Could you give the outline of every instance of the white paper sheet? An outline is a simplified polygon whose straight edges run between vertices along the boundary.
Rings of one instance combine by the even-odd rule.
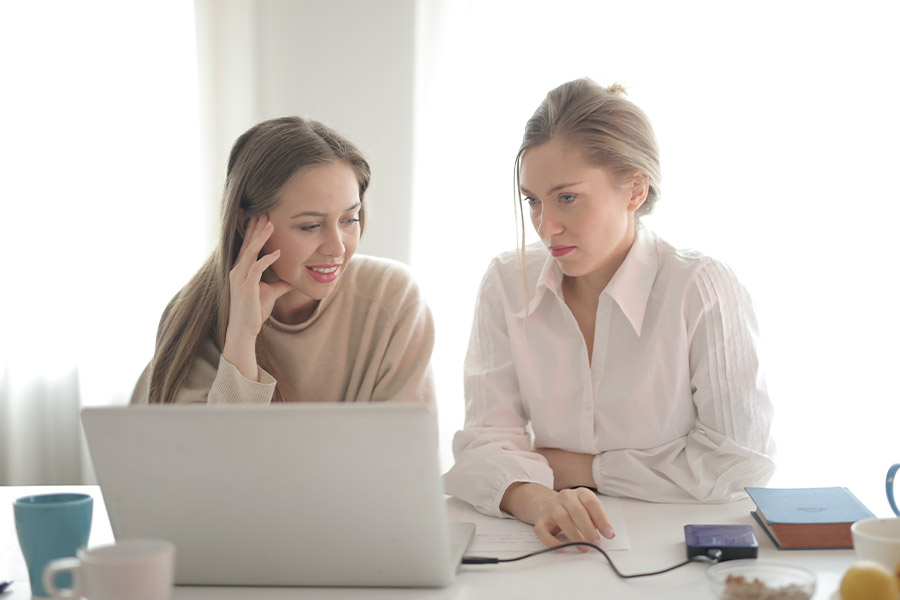
[[[546,547],[533,532],[533,527],[516,519],[491,517],[481,514],[470,505],[453,497],[448,502],[449,520],[456,522],[470,522],[475,524],[476,528],[475,536],[466,553],[509,551],[520,552],[529,552],[542,549]],[[603,505],[612,527],[616,534],[612,540],[601,538],[600,547],[606,550],[630,550],[630,541],[627,527],[623,517],[619,498],[601,496]]]

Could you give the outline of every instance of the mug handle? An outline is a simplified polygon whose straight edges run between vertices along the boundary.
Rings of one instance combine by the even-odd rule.
[[[894,494],[894,483],[899,469],[900,471],[900,462],[891,466],[887,472],[886,481],[886,491],[889,503],[895,515],[900,516],[900,510],[896,502]]]
[[[81,562],[76,558],[69,557],[54,560],[46,565],[43,575],[43,581],[46,592],[53,598],[80,598],[84,596],[84,592],[81,583]],[[54,580],[56,575],[67,571],[71,572],[73,580],[73,588],[59,590],[55,585]]]

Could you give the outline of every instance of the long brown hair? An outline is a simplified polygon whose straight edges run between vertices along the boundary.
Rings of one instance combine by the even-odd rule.
[[[216,249],[190,281],[178,292],[165,309],[158,329],[155,354],[152,360],[149,393],[149,403],[171,403],[183,384],[200,347],[206,338],[212,338],[219,350],[223,350],[230,305],[229,275],[243,242],[239,224],[242,211],[252,217],[270,212],[279,202],[279,191],[290,178],[303,168],[343,161],[353,168],[359,183],[359,194],[362,205],[359,212],[360,228],[364,228],[366,208],[364,195],[370,181],[370,167],[357,148],[333,130],[318,122],[297,117],[283,117],[262,122],[249,129],[235,141],[230,154],[222,203],[219,240]],[[265,349],[259,347],[260,365],[266,368]]]

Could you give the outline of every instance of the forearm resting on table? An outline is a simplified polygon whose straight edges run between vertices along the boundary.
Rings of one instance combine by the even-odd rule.
[[[554,489],[558,490],[582,486],[595,488],[597,484],[594,480],[592,467],[594,454],[577,453],[553,448],[537,448],[533,450],[545,457],[554,474]]]

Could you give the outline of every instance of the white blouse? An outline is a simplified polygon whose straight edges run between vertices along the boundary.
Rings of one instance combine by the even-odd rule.
[[[532,448],[556,448],[593,455],[593,478],[599,493],[663,502],[722,502],[744,497],[743,487],[764,485],[774,472],[774,445],[769,433],[773,412],[760,367],[756,321],[751,300],[730,269],[715,260],[692,251],[677,250],[641,226],[630,252],[599,298],[592,362],[575,319],[563,299],[561,269],[540,242],[526,247],[527,297],[515,250],[494,258],[481,283],[465,364],[466,426],[453,437],[455,464],[444,477],[446,491],[489,515],[504,516],[498,506],[507,487],[514,482],[535,482],[553,488],[553,474],[546,460]]]

